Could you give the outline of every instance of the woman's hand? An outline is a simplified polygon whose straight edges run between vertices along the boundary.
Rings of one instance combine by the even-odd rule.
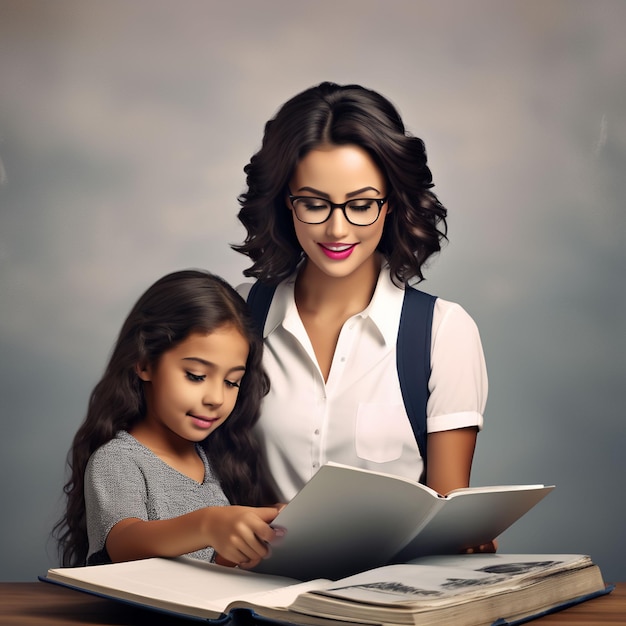
[[[465,549],[462,553],[465,554],[488,553],[494,553],[497,551],[498,545],[497,539],[495,539],[490,542],[477,546]]]

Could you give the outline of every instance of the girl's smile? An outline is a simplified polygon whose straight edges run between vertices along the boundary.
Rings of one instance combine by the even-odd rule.
[[[194,415],[190,413],[188,414],[192,419],[193,424],[197,427],[201,429],[210,429],[220,418],[210,418],[210,417]]]

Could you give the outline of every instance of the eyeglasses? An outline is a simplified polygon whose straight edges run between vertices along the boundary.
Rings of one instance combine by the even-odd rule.
[[[321,224],[329,220],[334,209],[341,209],[347,221],[351,224],[357,226],[368,226],[377,221],[383,206],[388,198],[355,198],[343,203],[333,203],[326,199],[307,196],[297,196],[289,195],[288,197],[298,220],[307,224]]]

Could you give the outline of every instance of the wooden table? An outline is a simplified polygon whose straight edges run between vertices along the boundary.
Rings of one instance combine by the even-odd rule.
[[[49,583],[35,582],[31,583],[0,583],[0,625],[5,626],[78,626],[82,625],[169,626],[195,623],[190,621],[100,598]],[[619,583],[614,591],[610,594],[554,614],[537,619],[530,624],[541,626],[565,626],[582,625],[587,626],[626,625],[626,583]]]

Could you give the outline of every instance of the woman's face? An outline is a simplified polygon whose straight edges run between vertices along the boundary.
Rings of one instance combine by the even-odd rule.
[[[335,146],[322,146],[309,152],[301,159],[289,183],[289,189],[292,196],[323,199],[336,204],[354,200],[384,198],[388,191],[384,176],[366,151],[355,144]],[[292,212],[296,236],[309,261],[324,274],[338,278],[352,275],[356,270],[376,261],[374,254],[382,236],[388,205],[384,203],[375,222],[367,226],[355,225],[349,222],[341,209],[335,208],[328,219],[320,224],[309,224],[299,220],[292,203],[288,198],[287,205]],[[368,205],[366,200],[354,204],[356,211]],[[306,203],[313,209],[310,213],[315,213],[318,205],[314,203]],[[375,215],[378,210],[376,203],[369,203]],[[352,219],[359,221],[359,217],[355,215]],[[297,213],[302,217],[303,210]]]

